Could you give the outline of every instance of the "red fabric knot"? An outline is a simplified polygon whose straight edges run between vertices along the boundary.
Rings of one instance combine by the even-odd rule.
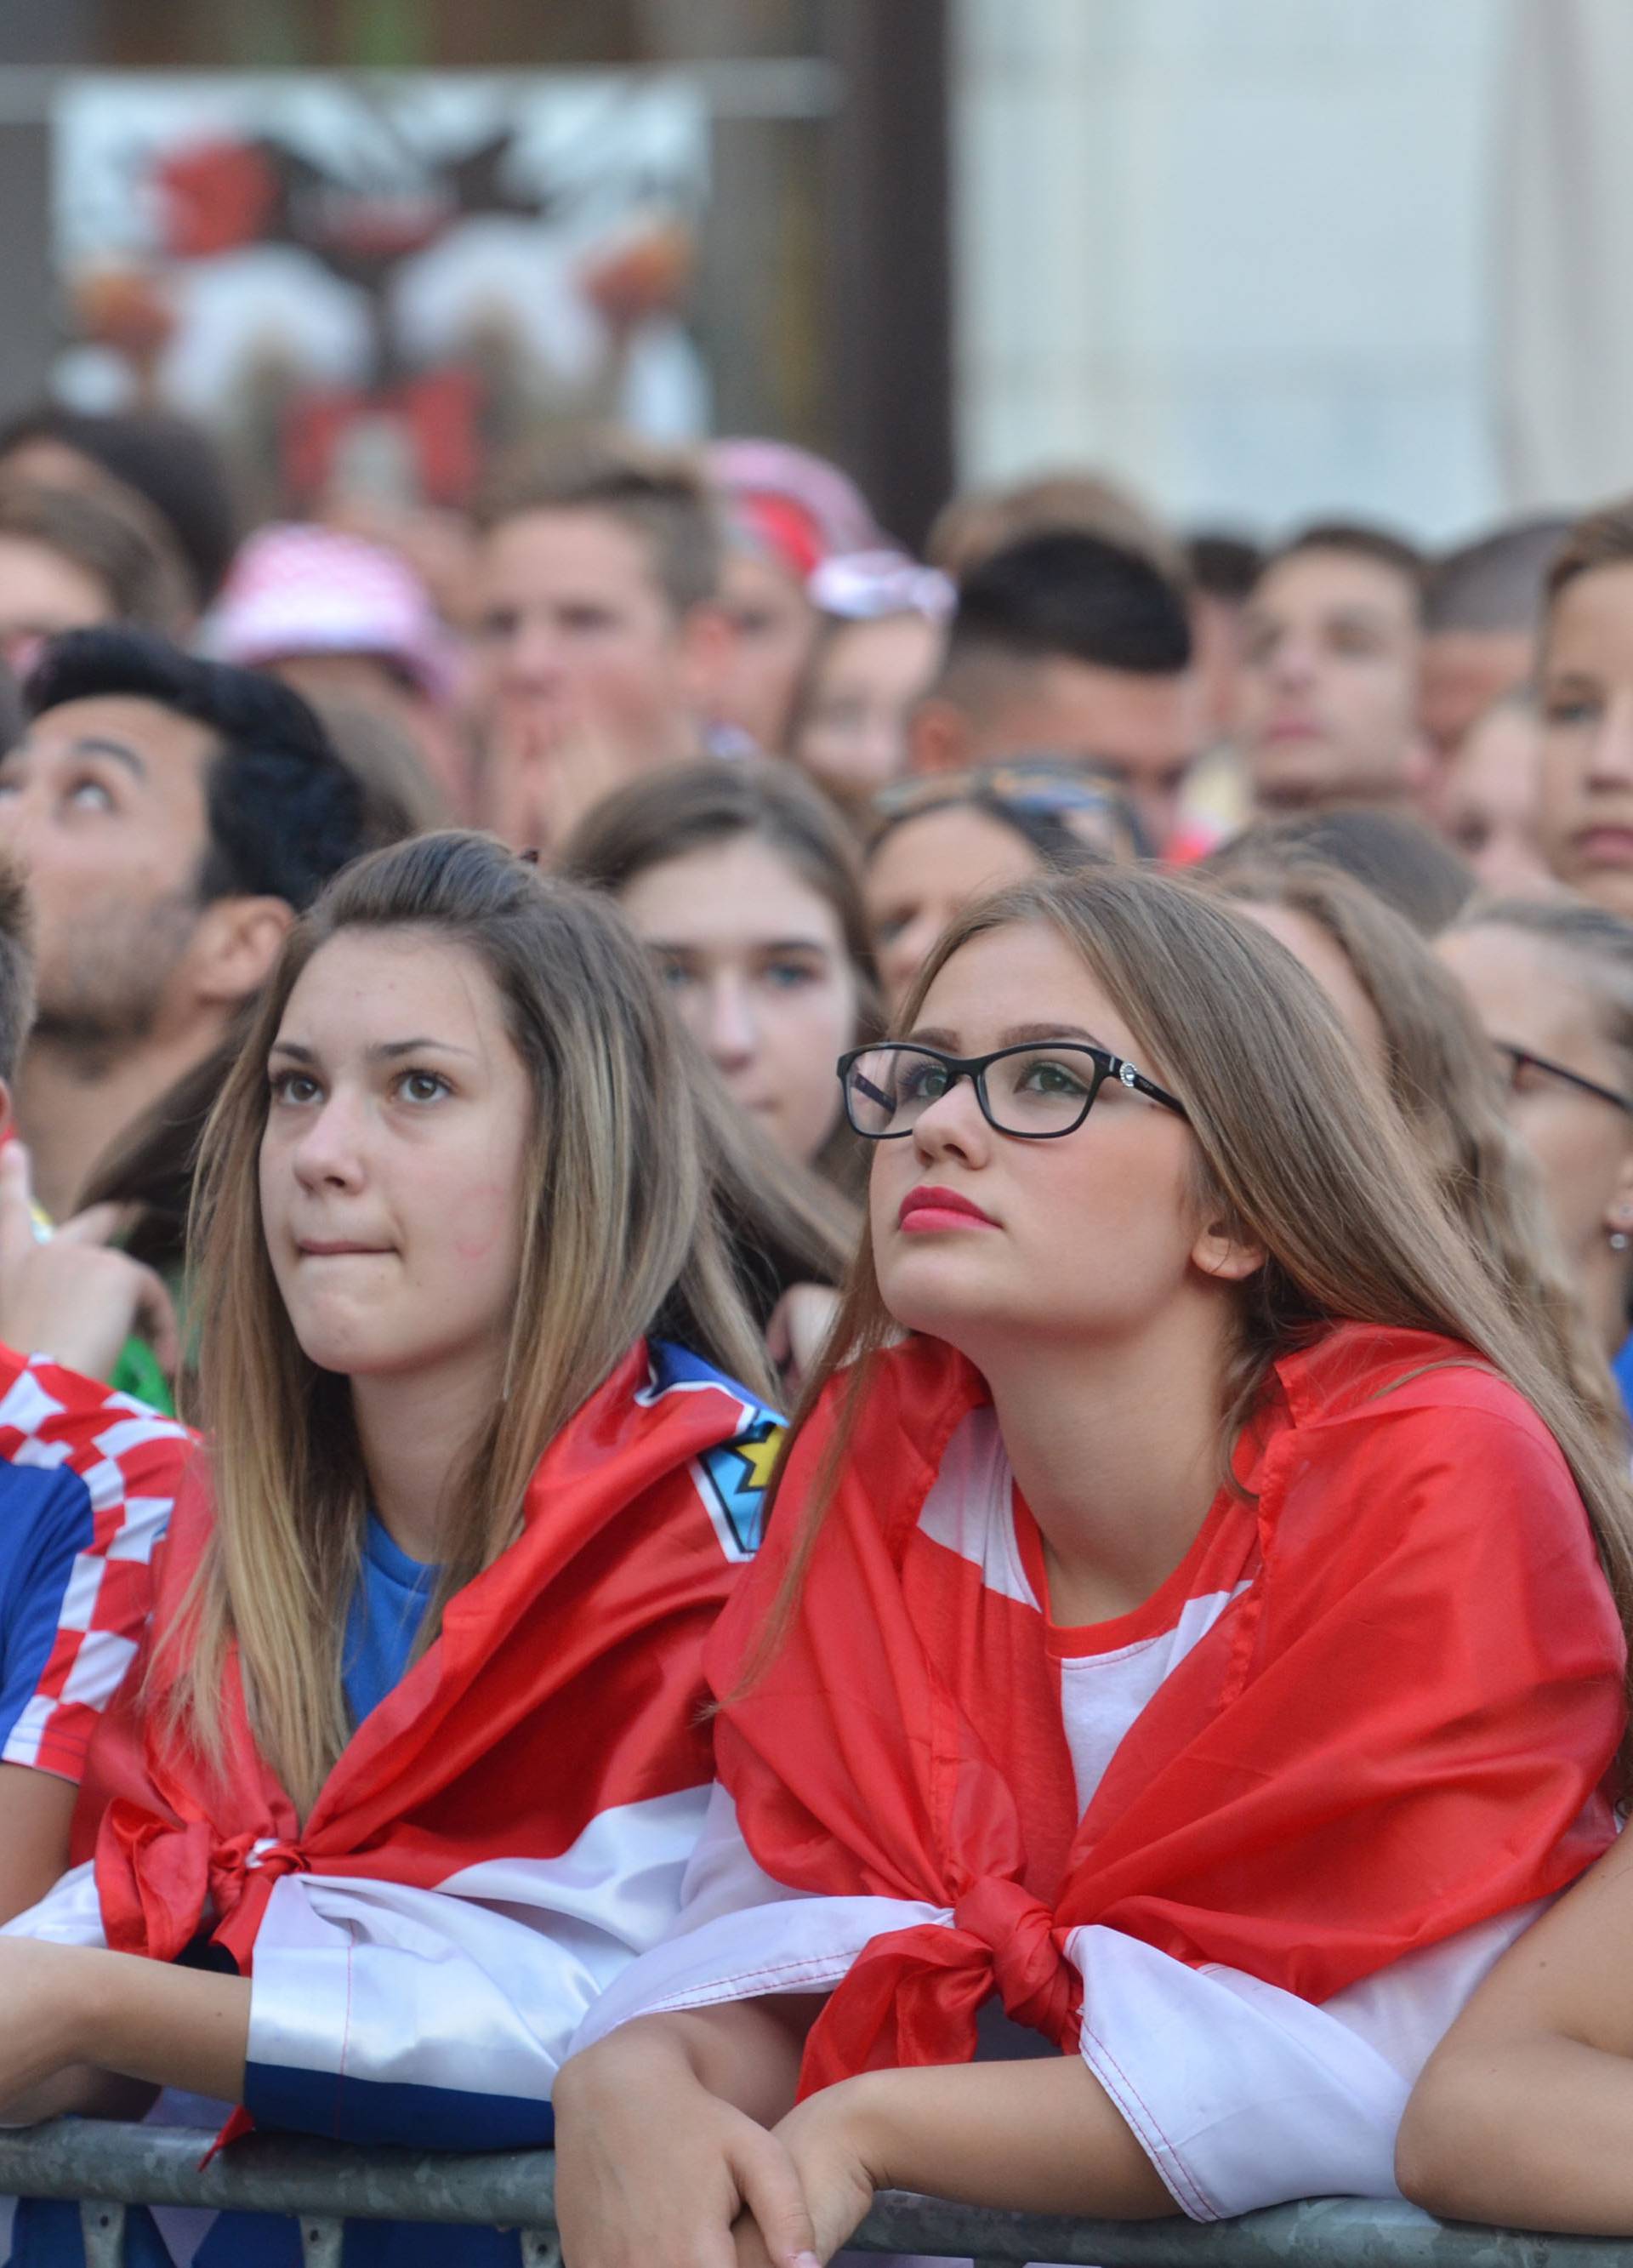
[[[1014,1879],[986,1875],[968,1885],[954,1906],[955,1926],[977,1939],[990,1950],[997,1984],[1006,2010],[1012,2019],[1061,2043],[1070,2038],[1075,2024],[1076,1974],[1062,1953],[1062,1937],[1050,1910]]]

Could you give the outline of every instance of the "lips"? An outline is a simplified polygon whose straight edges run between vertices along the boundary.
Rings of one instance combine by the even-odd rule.
[[[296,1249],[302,1258],[357,1256],[380,1256],[389,1250],[389,1247],[342,1240],[298,1240]]]
[[[972,1201],[950,1189],[935,1185],[921,1185],[908,1193],[902,1202],[898,1217],[898,1228],[920,1233],[939,1229],[965,1229],[997,1226],[997,1223]]]
[[[1633,866],[1633,826],[1600,826],[1583,830],[1573,838],[1574,846],[1581,861],[1589,866]]]

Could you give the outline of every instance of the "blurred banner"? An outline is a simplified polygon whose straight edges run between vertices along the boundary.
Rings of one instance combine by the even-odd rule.
[[[1506,130],[1502,136],[1497,258],[1499,430],[1508,500],[1515,509],[1548,508],[1633,490],[1633,137],[1629,132],[1628,101],[1633,85],[1633,6],[1626,0],[1520,0],[1509,67]]]
[[[683,438],[707,428],[708,377],[684,318],[708,183],[709,118],[695,85],[671,76],[596,71],[553,75],[421,74],[106,75],[68,81],[53,108],[54,209],[64,339],[54,390],[80,408],[173,407],[211,422],[248,477],[250,500],[266,511],[309,510],[335,487],[390,503],[459,503],[491,451],[560,419],[614,416],[661,438]]]

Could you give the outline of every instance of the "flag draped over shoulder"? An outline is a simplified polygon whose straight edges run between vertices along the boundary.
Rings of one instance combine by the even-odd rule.
[[[996,1989],[1011,2014],[1070,2050],[1085,2021],[1081,1981],[1064,1948],[1075,1928],[1107,1925],[1193,1966],[1222,1962],[1317,2003],[1409,1952],[1561,1888],[1609,1842],[1612,1819],[1600,1788],[1622,1732],[1623,1641],[1580,1498],[1556,1445],[1523,1400],[1457,1344],[1423,1334],[1344,1324],[1281,1365],[1237,1462],[1245,1495],[1223,1491],[1209,1515],[1212,1552],[1239,1543],[1240,1592],[1159,1689],[1123,1739],[1080,1820],[1048,1647],[983,1660],[916,1521],[950,1435],[986,1390],[971,1367],[935,1341],[915,1341],[880,1358],[790,1633],[761,1677],[743,1682],[836,1412],[824,1404],[797,1445],[768,1548],[710,1641],[718,1768],[754,1859],[780,1883],[821,1896],[883,1896],[952,1909],[954,1925],[915,1926],[872,1940],[833,1993],[807,2046],[804,2092],[867,2067],[967,2059],[978,2007]]]
[[[274,1883],[298,1871],[435,1889],[464,1868],[498,1858],[552,1859],[606,1811],[707,1784],[712,1769],[700,1660],[704,1639],[755,1539],[753,1519],[776,1421],[730,1381],[677,1348],[638,1344],[548,1447],[530,1484],[519,1540],[449,1602],[439,1635],[353,1735],[304,1824],[253,1740],[235,1653],[223,1682],[225,1771],[217,1776],[166,1728],[165,1695],[130,1677],[95,1742],[76,1824],[77,1859],[91,1856],[109,1947],[173,1960],[205,1930],[245,1972]],[[163,1628],[184,1599],[209,1533],[210,1503],[202,1484],[181,1493],[158,1576],[157,1626]]]

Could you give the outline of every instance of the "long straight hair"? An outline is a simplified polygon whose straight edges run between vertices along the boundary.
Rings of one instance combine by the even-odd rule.
[[[467,1444],[446,1507],[449,1549],[418,1642],[430,1644],[447,1600],[516,1539],[529,1478],[548,1442],[644,1333],[671,1333],[768,1399],[772,1385],[722,1236],[695,1060],[676,1031],[646,956],[604,900],[542,876],[489,837],[446,831],[379,851],[343,872],[291,932],[204,1131],[191,1230],[198,1261],[198,1417],[209,1440],[215,1516],[210,1541],[181,1616],[164,1638],[173,1669],[172,1721],[207,1757],[221,1756],[219,1697],[227,1650],[236,1642],[252,1724],[262,1752],[304,1815],[351,1732],[341,1676],[343,1625],[359,1569],[368,1489],[346,1379],[319,1369],[302,1351],[277,1290],[261,1222],[257,1163],[268,1110],[268,1057],[295,983],[327,943],[346,932],[414,932],[470,951],[485,966],[533,1091],[531,1145],[520,1226],[519,1277],[501,1394]]]
[[[1195,1199],[1200,1211],[1265,1251],[1264,1265],[1241,1287],[1218,1416],[1221,1474],[1276,1361],[1341,1319],[1438,1334],[1462,1343],[1531,1403],[1560,1446],[1586,1507],[1605,1572],[1625,1624],[1633,1620],[1633,1503],[1624,1464],[1519,1321],[1435,1190],[1429,1167],[1387,1099],[1374,1092],[1327,998],[1289,952],[1203,887],[1141,870],[1108,867],[1017,885],[965,910],[941,937],[902,1009],[897,1028],[910,1031],[939,972],[972,940],[1015,925],[1035,924],[1056,933],[1078,957],[1134,1035],[1144,1067],[1184,1101],[1195,1144]],[[837,1373],[847,1367],[833,1434],[815,1474],[788,1571],[742,1683],[752,1686],[786,1631],[880,1354],[894,1329],[879,1284],[870,1233],[865,1236],[825,1351],[802,1396],[790,1444]]]

